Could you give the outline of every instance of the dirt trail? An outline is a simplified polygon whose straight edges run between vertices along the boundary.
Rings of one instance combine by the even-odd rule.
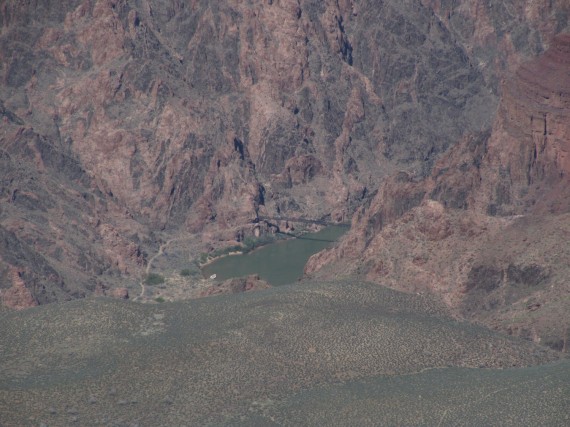
[[[156,258],[163,255],[165,249],[173,242],[182,239],[178,237],[179,238],[173,238],[168,240],[160,246],[158,252],[154,256],[150,258],[147,264],[145,271],[145,276],[141,279],[139,283],[141,287],[141,291],[139,295],[132,301],[136,301],[143,298],[146,289],[144,282],[145,278],[149,275],[152,267],[152,264]]]

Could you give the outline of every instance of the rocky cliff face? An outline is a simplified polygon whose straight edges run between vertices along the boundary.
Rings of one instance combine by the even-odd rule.
[[[322,266],[343,263],[351,272],[392,287],[417,292],[434,292],[441,295],[460,316],[467,316],[504,331],[547,343],[557,349],[567,349],[569,340],[568,297],[566,239],[568,231],[568,154],[570,139],[568,92],[570,83],[570,36],[563,34],[552,38],[545,52],[510,69],[506,67],[499,85],[501,100],[491,131],[468,136],[441,156],[428,179],[419,179],[403,173],[384,183],[376,197],[355,215],[351,232],[338,248],[314,256],[307,267],[308,274],[325,274]]]
[[[345,219],[380,188],[384,179],[403,169],[419,179],[429,175],[437,158],[466,135],[490,128],[497,99],[492,78],[471,58],[469,47],[456,36],[460,25],[448,26],[436,6],[412,1],[208,1],[143,0],[135,3],[112,0],[69,0],[57,3],[42,0],[5,2],[0,5],[0,94],[2,175],[0,229],[7,237],[1,243],[0,286],[5,289],[15,286],[11,271],[16,270],[37,303],[83,296],[101,287],[139,278],[150,252],[158,249],[158,234],[203,233],[206,239],[238,240],[251,231],[251,223],[261,214]],[[394,207],[396,213],[419,201],[417,194],[409,206]]]

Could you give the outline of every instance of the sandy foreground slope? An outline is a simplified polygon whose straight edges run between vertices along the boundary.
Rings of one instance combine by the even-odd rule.
[[[426,296],[403,294],[374,284],[339,282],[318,282],[279,287],[260,292],[153,305],[99,298],[38,307],[19,312],[5,312],[0,319],[0,426],[37,425],[88,425],[147,426],[170,425],[317,425],[325,423],[333,425],[479,425],[486,424],[539,425],[562,425],[568,423],[567,407],[570,402],[570,363],[552,350],[452,319],[442,305]]]

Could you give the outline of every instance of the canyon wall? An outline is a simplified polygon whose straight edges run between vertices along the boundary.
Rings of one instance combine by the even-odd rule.
[[[306,267],[307,274],[330,275],[344,269],[373,281],[409,292],[432,292],[442,296],[460,317],[467,317],[503,331],[546,343],[557,349],[568,349],[570,322],[568,318],[570,287],[566,279],[568,272],[566,242],[569,230],[568,155],[570,148],[570,34],[552,36],[547,50],[533,59],[513,61],[513,69],[506,68],[499,84],[501,99],[491,130],[466,137],[438,159],[429,177],[421,179],[402,173],[385,182],[374,199],[356,213],[350,233],[338,247],[314,256]]]
[[[470,133],[490,128],[498,97],[478,65],[471,61],[468,51],[430,6],[414,1],[215,1],[117,0],[1,2],[0,93],[2,175],[0,225],[4,238],[1,244],[0,288],[7,289],[17,285],[11,272],[16,270],[37,304],[84,296],[98,288],[140,278],[150,253],[157,250],[162,235],[199,233],[211,240],[238,241],[251,232],[251,224],[261,216],[299,216],[343,221],[377,192],[385,178],[402,169],[420,177],[428,176],[437,157]]]

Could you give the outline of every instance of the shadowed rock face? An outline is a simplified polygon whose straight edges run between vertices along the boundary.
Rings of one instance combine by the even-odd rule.
[[[32,263],[2,259],[3,270],[24,269],[47,289],[44,298],[31,291],[41,303],[90,293],[100,284],[110,287],[124,279],[135,280],[148,258],[146,254],[158,250],[156,232],[208,232],[206,240],[230,240],[251,232],[248,225],[260,214],[317,217],[328,215],[342,221],[379,188],[384,178],[399,169],[412,170],[418,176],[427,176],[439,154],[459,141],[464,133],[489,128],[497,100],[466,48],[431,9],[416,2],[336,1],[200,1],[186,2],[151,0],[133,3],[108,0],[52,2],[45,0],[31,3],[5,2],[0,10],[3,31],[0,41],[0,95],[2,175],[0,225],[24,242],[58,273],[64,285],[55,287]],[[403,211],[418,203],[418,195],[398,208]]]

